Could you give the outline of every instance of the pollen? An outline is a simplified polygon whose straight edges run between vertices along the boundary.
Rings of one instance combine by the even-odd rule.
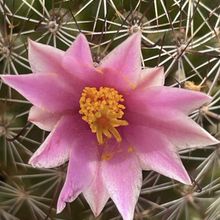
[[[128,149],[128,153],[130,153],[134,152],[134,147],[130,146]]]
[[[79,103],[80,105],[80,109],[79,113],[82,115],[82,119],[88,123],[92,132],[96,134],[97,140],[99,144],[104,144],[106,139],[115,138],[117,142],[121,142],[122,138],[117,128],[121,126],[129,125],[127,121],[122,119],[124,115],[125,105],[123,105],[124,99],[122,95],[118,91],[113,88],[105,87],[101,87],[98,89],[94,87],[84,87]]]
[[[107,161],[112,159],[113,155],[113,153],[103,153],[101,157],[102,162],[103,161]]]

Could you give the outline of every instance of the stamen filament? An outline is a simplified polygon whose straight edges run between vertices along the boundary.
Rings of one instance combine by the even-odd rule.
[[[116,128],[112,127],[109,129],[110,131],[118,142],[121,142],[122,140],[122,139],[119,133]]]

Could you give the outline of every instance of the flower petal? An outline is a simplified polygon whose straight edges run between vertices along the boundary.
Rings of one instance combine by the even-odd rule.
[[[65,83],[59,80],[59,77],[57,77],[57,74],[28,74],[26,75],[2,75],[1,77],[5,83],[15,89],[31,102],[34,106],[35,105],[40,108],[49,112],[61,112],[75,108],[74,107],[74,103],[76,103],[74,96],[68,88],[66,88]],[[78,104],[78,99],[77,102]]]
[[[143,170],[153,170],[161,174],[177,180],[185,184],[191,184],[191,181],[176,151],[175,146],[172,145],[165,136],[159,133],[158,131],[141,126],[130,126],[124,130],[126,130],[126,136],[128,141],[134,148],[141,162]]]
[[[123,151],[125,152],[119,152],[114,155],[111,159],[103,162],[102,174],[103,178],[104,184],[110,196],[116,205],[124,220],[133,220],[135,206],[137,202],[140,193],[142,182],[142,174],[140,165],[135,154],[130,153]]]
[[[126,114],[130,125],[141,125],[146,127],[154,129],[166,136],[168,140],[174,144],[178,149],[182,149],[192,147],[200,147],[219,143],[219,141],[217,140],[195,122],[191,119],[182,113],[174,110],[170,108],[162,108],[164,107],[156,108],[148,108],[148,111],[143,107],[139,113],[131,112],[127,112]]]
[[[158,86],[163,86],[165,80],[164,71],[163,67],[157,67],[153,68],[146,68],[141,71],[141,78],[138,84],[138,88],[140,89],[144,89],[149,87]]]
[[[79,34],[73,43],[70,47],[65,53],[65,56],[71,57],[72,58],[78,62],[81,63],[82,61],[85,65],[92,66],[93,66],[93,62],[91,53],[90,49],[89,44],[86,38],[83,34]]]
[[[71,147],[72,147],[71,153],[68,166],[67,175],[65,182],[58,199],[57,208],[57,213],[60,213],[65,207],[67,202],[71,202],[76,199],[78,195],[86,189],[93,181],[97,171],[97,152],[96,145],[92,144],[95,139],[85,136],[80,137],[82,138],[76,138],[73,143]]]
[[[112,51],[102,60],[100,65],[100,69],[112,69],[119,74],[126,76],[131,83],[135,83],[139,79],[141,70],[141,33],[137,33],[133,34],[127,39]]]
[[[30,164],[35,167],[50,168],[59,166],[66,162],[68,160],[72,142],[73,142],[73,135],[76,129],[75,128],[74,121],[72,116],[65,116],[63,117],[62,117],[53,130],[48,136],[41,146],[38,149],[29,160],[29,164]]]
[[[65,70],[69,75],[73,77],[72,81],[73,80],[77,81],[81,84],[82,84],[86,82],[90,84],[94,82],[91,81],[95,81],[99,74],[94,67],[91,53],[88,42],[86,38],[83,34],[79,34],[71,46],[66,52],[64,56],[62,61],[62,65]],[[81,86],[81,90],[83,89]]]
[[[92,210],[96,218],[99,214],[100,214],[103,209],[109,198],[109,196],[107,190],[104,185],[103,182],[101,174],[101,167],[100,169],[101,164],[97,165],[99,166],[97,173],[94,180],[91,184],[83,193],[83,194],[85,198]]]
[[[65,52],[51,46],[39,43],[29,40],[29,51],[28,55],[31,68],[34,73],[57,73],[57,79],[58,77],[61,82],[65,83],[65,87],[70,89],[76,93],[82,90],[82,82],[77,78],[72,75],[69,70],[70,70],[69,66],[63,66],[62,63],[65,58],[65,54],[70,54],[71,48]],[[73,44],[75,45],[78,44],[74,42]],[[85,46],[86,48],[86,45],[82,45]],[[74,52],[77,53],[77,51]],[[79,50],[78,53],[80,52]]]
[[[64,51],[62,51],[54,47],[36,42],[29,39],[28,54],[29,61],[31,68],[34,73],[37,72],[57,73],[63,73],[63,69],[60,63],[64,54]]]
[[[142,125],[147,127],[152,128],[161,132],[175,145],[180,149],[191,147],[197,147],[215,144],[219,142],[206,131],[191,119],[185,115],[201,105],[210,101],[211,98],[203,93],[191,91],[183,89],[164,87],[151,87],[146,90],[142,90],[136,91],[131,95],[125,98],[127,101],[127,108],[126,117],[130,124],[138,125]]]
[[[191,113],[194,110],[202,105],[210,102],[211,101],[211,97],[201,92],[198,92],[184,89],[158,86],[159,87],[151,87],[146,90],[136,90],[132,95],[131,99],[129,99],[129,103],[132,108],[135,104],[137,110],[140,105],[141,107],[146,109],[153,108],[159,109],[158,108],[164,109],[162,108],[169,108],[174,110],[178,110],[187,114]]]
[[[47,131],[51,131],[55,126],[59,120],[61,116],[58,114],[47,112],[35,106],[31,106],[33,107],[30,109],[28,120],[30,121],[37,126],[42,129]]]

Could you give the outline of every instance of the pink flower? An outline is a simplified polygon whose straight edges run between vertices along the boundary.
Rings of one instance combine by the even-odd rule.
[[[29,46],[29,60],[33,73],[15,76],[5,75],[1,77],[5,83],[15,89],[33,103],[28,119],[40,128],[51,132],[39,149],[34,153],[29,162],[33,166],[37,167],[50,168],[58,166],[69,160],[66,180],[58,200],[57,210],[58,214],[63,210],[67,202],[73,201],[82,192],[96,217],[100,214],[109,197],[114,201],[124,220],[129,220],[133,219],[134,210],[140,191],[142,183],[142,170],[153,170],[174,179],[186,184],[191,184],[190,179],[178,155],[178,149],[216,144],[218,141],[187,116],[193,110],[210,101],[210,97],[202,93],[176,88],[164,87],[163,67],[141,69],[141,33],[135,33],[104,58],[98,67],[94,67],[89,45],[84,35],[80,34],[70,48],[65,52],[50,46],[30,41]]]

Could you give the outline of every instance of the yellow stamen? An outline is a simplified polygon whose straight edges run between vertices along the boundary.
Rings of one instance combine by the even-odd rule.
[[[121,143],[121,139],[122,140],[120,135],[116,128],[112,127],[109,128],[110,131],[119,143],[120,141]]]
[[[85,87],[83,91],[79,102],[80,104],[80,109],[79,113],[82,115],[82,119],[88,123],[90,127],[92,132],[95,133],[99,144],[103,144],[105,140],[104,137],[109,138],[114,137],[119,143],[122,139],[116,127],[129,125],[127,121],[122,119],[124,113],[125,105],[121,104],[124,100],[122,95],[117,92],[114,88],[104,87],[100,87],[98,90],[94,87]]]

